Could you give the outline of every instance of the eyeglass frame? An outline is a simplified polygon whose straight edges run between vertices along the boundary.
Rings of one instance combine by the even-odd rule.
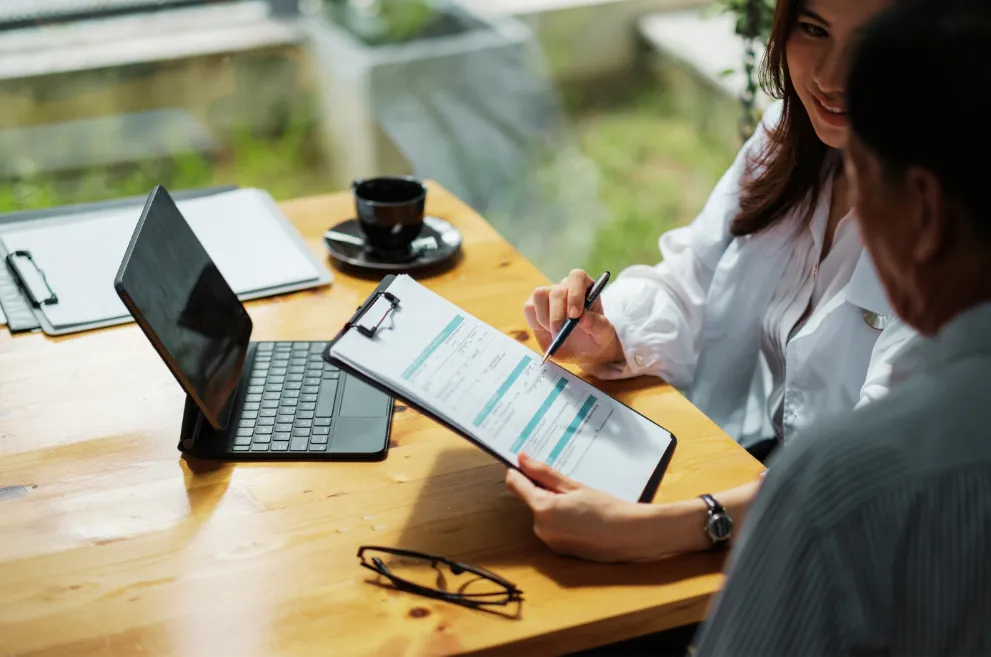
[[[505,606],[522,600],[523,591],[510,581],[485,569],[449,559],[439,555],[397,548],[365,545],[358,548],[357,556],[361,561],[360,565],[390,580],[396,589],[425,596],[431,598],[471,607]],[[455,576],[468,572],[495,583],[505,588],[505,593],[494,594],[490,593],[452,593],[420,585],[393,574],[380,558],[372,556],[370,564],[363,555],[367,551],[379,551],[390,555],[413,558],[428,562],[433,569],[439,564],[445,564]],[[500,601],[477,600],[472,598],[481,597],[491,597],[495,595],[505,595],[505,599]]]

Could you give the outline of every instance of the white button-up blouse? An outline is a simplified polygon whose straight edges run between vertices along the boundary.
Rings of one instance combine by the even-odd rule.
[[[811,222],[787,219],[758,234],[734,238],[728,228],[739,211],[740,183],[749,153],[759,152],[780,115],[780,102],[768,109],[762,122],[718,184],[700,215],[689,225],[666,232],[658,241],[663,259],[657,266],[637,265],[624,270],[602,295],[605,313],[615,326],[627,360],[626,365],[594,368],[590,373],[601,378],[623,378],[646,374],[659,376],[686,394],[695,405],[745,447],[775,436],[787,442],[796,431],[824,416],[849,409],[887,393],[891,360],[916,334],[895,316],[862,242],[854,216],[841,219],[826,259],[821,258],[824,234],[830,211],[832,183],[824,184]]]

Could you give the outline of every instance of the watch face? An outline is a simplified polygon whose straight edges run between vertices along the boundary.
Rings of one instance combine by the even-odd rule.
[[[708,532],[714,541],[722,541],[729,538],[732,528],[732,521],[728,516],[721,514],[710,517],[708,524]]]

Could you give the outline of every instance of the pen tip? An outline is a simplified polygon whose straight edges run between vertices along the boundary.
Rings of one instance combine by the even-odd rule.
[[[549,353],[548,353],[544,355],[541,362],[541,365],[546,364],[549,358]]]

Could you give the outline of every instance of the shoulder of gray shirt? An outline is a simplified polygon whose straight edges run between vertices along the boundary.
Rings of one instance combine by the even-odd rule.
[[[991,440],[987,440],[991,390],[987,380],[991,369],[991,353],[977,353],[946,364],[934,371],[920,372],[883,398],[851,413],[824,421],[800,435],[771,462],[764,486],[772,484],[803,492],[800,498],[813,507],[818,530],[827,531],[886,493],[911,487],[925,489],[928,482],[958,469],[987,468],[991,477]]]

